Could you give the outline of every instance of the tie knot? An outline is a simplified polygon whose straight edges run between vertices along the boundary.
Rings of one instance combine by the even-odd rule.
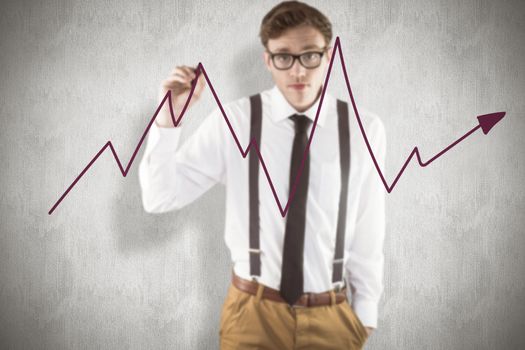
[[[307,116],[298,114],[293,115],[289,117],[294,121],[295,125],[295,129],[296,133],[306,133],[308,127],[311,122],[309,118]]]

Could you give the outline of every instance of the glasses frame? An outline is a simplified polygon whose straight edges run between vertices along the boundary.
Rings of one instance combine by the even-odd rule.
[[[314,69],[318,68],[321,64],[322,58],[323,57],[325,52],[327,51],[328,47],[324,47],[321,51],[308,51],[298,55],[293,54],[284,52],[282,53],[273,53],[268,50],[265,51],[269,54],[272,61],[273,66],[278,70],[288,70],[294,66],[296,60],[298,60],[301,65],[302,66],[307,69]],[[320,61],[318,65],[314,67],[308,67],[304,65],[301,59],[301,56],[307,55],[312,53],[319,54],[320,54]],[[276,64],[275,63],[274,58],[279,55],[287,55],[293,57],[291,65],[287,68],[278,68]]]

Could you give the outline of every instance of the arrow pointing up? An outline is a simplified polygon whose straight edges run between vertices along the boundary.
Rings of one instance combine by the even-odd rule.
[[[477,116],[479,123],[480,127],[481,127],[484,134],[488,134],[492,127],[496,124],[505,116],[506,112],[495,112],[497,113],[493,113],[482,115]]]
[[[168,91],[154,114],[133,153],[128,165],[124,168],[110,140],[106,143],[76,178],[53,206],[48,213],[50,215],[90,167],[108,147],[111,151],[123,176],[126,177],[135,158],[151,126],[165,102],[168,103],[170,112],[174,125],[178,125],[186,110],[193,95],[197,79],[201,73],[204,75],[211,92],[222,114],[242,157],[246,158],[250,150],[256,152],[265,174],[269,185],[282,217],[286,216],[290,202],[294,195],[294,190],[290,195],[288,202],[284,208],[280,202],[261,153],[258,143],[253,138],[246,149],[243,148],[229,120],[202,63],[199,62],[196,72],[196,76],[185,104],[177,121],[174,115],[171,96],[171,91]],[[339,37],[336,37],[334,48],[321,93],[319,103],[307,146],[307,153],[312,140],[328,83],[333,63],[337,52],[339,55],[343,74],[351,101],[360,130],[375,167],[388,193],[392,191],[413,156],[416,156],[420,166],[425,167],[480,128],[486,134],[505,116],[506,112],[498,112],[478,116],[478,124],[465,134],[427,161],[422,161],[418,146],[414,148],[396,177],[393,183],[389,186],[380,168],[369,142],[357,109],[345,65]],[[296,183],[302,174],[300,169],[295,179]]]

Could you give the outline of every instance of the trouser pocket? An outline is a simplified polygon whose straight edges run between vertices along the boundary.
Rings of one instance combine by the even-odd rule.
[[[362,343],[361,346],[365,343],[368,338],[368,333],[366,329],[348,302],[346,300],[339,304],[344,314],[347,318],[347,324],[351,331],[355,333]]]
[[[221,335],[227,331],[231,328],[231,320],[235,315],[238,310],[237,305],[240,298],[236,298],[235,287],[231,284],[230,284],[227,295],[223,304],[221,312],[220,323],[219,335]]]

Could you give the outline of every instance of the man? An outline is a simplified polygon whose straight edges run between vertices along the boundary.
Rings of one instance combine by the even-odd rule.
[[[288,1],[275,6],[263,19],[259,33],[264,47],[263,60],[275,83],[274,88],[225,104],[224,110],[231,125],[231,130],[218,107],[186,142],[178,147],[182,123],[175,128],[166,103],[150,129],[145,152],[139,168],[143,205],[147,212],[160,213],[179,209],[192,202],[218,182],[227,186],[225,241],[231,253],[233,263],[232,280],[221,314],[220,337],[221,349],[360,349],[377,324],[378,304],[383,290],[384,190],[348,104],[326,93],[316,126],[315,118],[325,77],[333,49],[330,45],[332,31],[330,21],[315,8],[296,1]],[[187,66],[179,66],[162,84],[161,99],[170,89],[177,117],[188,98],[196,70]],[[383,124],[376,115],[359,113],[380,167],[384,166],[386,142]],[[201,73],[189,106],[196,102],[204,89],[205,81]],[[254,146],[245,160],[241,155],[252,139],[256,139],[264,164],[260,161]],[[291,199],[284,218],[279,211],[278,202],[285,206],[290,195]],[[307,153],[305,149],[315,125],[314,135]],[[352,290],[351,303],[347,299],[347,285]]]

